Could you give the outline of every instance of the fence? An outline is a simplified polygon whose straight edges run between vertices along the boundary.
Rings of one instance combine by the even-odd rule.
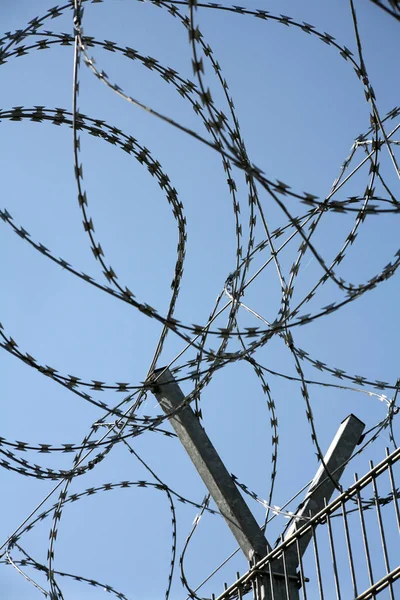
[[[400,477],[400,448],[385,457],[376,467],[370,462],[370,470],[361,478],[354,476],[355,482],[346,491],[339,495],[322,510],[299,526],[295,533],[280,543],[265,557],[219,596],[218,600],[240,598],[253,589],[255,598],[277,600],[313,600],[317,599],[326,600],[367,600],[379,596],[380,600],[387,598],[393,600],[400,598],[400,550],[399,540],[400,524],[399,502],[400,492],[396,484],[396,475]],[[294,560],[298,566],[296,581],[289,574]],[[309,542],[308,549],[304,555],[302,549]]]

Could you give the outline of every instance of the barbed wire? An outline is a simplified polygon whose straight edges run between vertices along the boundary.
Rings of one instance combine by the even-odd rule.
[[[113,586],[54,568],[58,528],[66,506],[79,500],[113,490],[137,488],[163,492],[168,498],[172,531],[171,556],[165,598],[169,599],[174,580],[178,549],[176,501],[200,509],[179,555],[180,579],[190,598],[199,598],[185,571],[185,554],[203,514],[219,515],[209,504],[209,496],[199,503],[169,486],[132,446],[133,439],[149,432],[176,440],[176,435],[168,429],[166,414],[138,415],[154,386],[153,372],[159,364],[168,335],[183,345],[177,355],[169,358],[168,366],[176,381],[191,388],[176,412],[191,402],[198,419],[207,427],[201,404],[202,393],[219,370],[241,362],[250,365],[260,387],[269,416],[265,423],[271,429],[271,474],[267,499],[231,474],[239,490],[266,510],[264,529],[274,517],[296,518],[292,511],[273,505],[278,466],[279,435],[278,402],[272,391],[271,377],[298,383],[315,454],[333,480],[325,464],[317,426],[312,409],[309,390],[310,385],[363,394],[380,401],[387,408],[384,418],[370,427],[356,456],[388,430],[391,443],[396,448],[393,422],[400,409],[397,404],[400,378],[388,382],[370,378],[369,374],[352,375],[295,344],[296,330],[340,311],[396,275],[400,262],[400,249],[381,270],[362,283],[342,278],[339,266],[357,244],[357,236],[371,217],[400,214],[400,202],[391,182],[393,170],[398,181],[400,173],[395,151],[400,142],[396,137],[400,128],[400,106],[383,114],[367,70],[355,6],[350,0],[354,31],[354,52],[330,35],[308,23],[262,9],[191,0],[146,0],[183,27],[189,38],[188,52],[194,76],[190,80],[173,68],[130,47],[85,35],[85,7],[90,0],[72,0],[33,19],[23,29],[5,33],[0,40],[0,66],[38,51],[69,47],[73,49],[72,109],[44,106],[0,108],[0,122],[47,124],[72,129],[76,193],[86,239],[100,272],[95,276],[80,270],[32,237],[24,225],[17,224],[7,207],[0,210],[0,218],[29,248],[74,277],[160,324],[161,331],[143,381],[114,382],[91,379],[86,374],[72,375],[36,359],[31,348],[26,349],[0,324],[0,346],[11,356],[102,412],[82,440],[54,443],[12,440],[0,436],[0,466],[23,477],[56,481],[56,485],[1,546],[1,563],[13,567],[27,582],[51,600],[64,599],[58,578],[69,578],[102,589],[123,600],[128,598]],[[260,23],[274,22],[324,43],[343,60],[343,66],[350,67],[363,90],[370,113],[369,127],[355,139],[328,194],[321,198],[312,193],[293,190],[287,183],[267,177],[260,165],[253,163],[240,127],[240,116],[235,109],[234,98],[213,49],[200,28],[200,11],[234,15],[250,28],[255,19]],[[165,169],[146,146],[120,128],[79,110],[80,79],[83,67],[118,97],[210,149],[220,161],[234,216],[234,269],[227,276],[205,323],[197,324],[175,318],[186,258],[187,232],[185,206]],[[105,242],[97,235],[90,203],[90,194],[84,187],[83,133],[117,147],[147,170],[165,196],[175,222],[178,239],[168,309],[162,313],[132,292],[111,264]],[[139,63],[160,77],[182,99],[186,101],[205,130],[202,134],[130,95],[103,70],[100,60],[90,54],[97,49]],[[75,494],[70,491],[71,484],[94,470],[119,447],[125,447],[154,479],[105,483]],[[244,297],[270,266],[274,268],[279,286],[279,307],[273,318],[262,315]],[[331,261],[324,260],[317,234],[330,215],[350,217],[353,222]],[[33,558],[22,545],[25,534],[47,518],[52,519],[46,563]],[[288,369],[274,370],[263,361],[261,351],[274,339],[280,339],[288,349],[296,375]],[[323,272],[313,286],[297,298],[299,276],[307,254]],[[73,454],[71,468],[52,468],[34,463],[30,453],[51,454]],[[370,0],[391,17],[400,21],[400,8],[397,0]],[[361,502],[364,511],[378,503],[383,506],[400,497],[397,491]],[[262,196],[266,194],[280,214],[280,225],[272,229]],[[368,168],[363,180],[364,193],[346,197],[346,186]],[[68,17],[70,32],[62,33],[47,29],[49,20]],[[319,308],[314,305],[328,281],[332,286],[332,302]],[[288,270],[282,258],[292,240],[299,242]],[[48,584],[47,590],[25,571],[26,567],[45,574]],[[100,400],[100,392],[122,392],[122,402]],[[305,376],[308,365],[319,371],[327,380],[322,381]],[[39,514],[43,505],[58,492],[57,502]],[[220,91],[228,109],[225,114],[215,99]],[[244,178],[247,189],[244,197],[237,178]],[[392,171],[380,159],[387,152]],[[262,265],[255,271],[251,270],[257,259]],[[91,5],[108,1],[92,0]],[[249,318],[256,326],[246,326]],[[247,226],[242,215],[249,216]],[[391,398],[380,392],[393,393]]]

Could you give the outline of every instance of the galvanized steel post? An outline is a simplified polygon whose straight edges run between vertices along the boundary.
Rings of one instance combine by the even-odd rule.
[[[270,548],[261,529],[237,488],[201,424],[188,403],[184,404],[185,396],[168,369],[159,369],[153,375],[154,385],[152,390],[165,414],[169,415],[169,420],[177,435],[218,507],[246,557],[250,561],[264,557]]]

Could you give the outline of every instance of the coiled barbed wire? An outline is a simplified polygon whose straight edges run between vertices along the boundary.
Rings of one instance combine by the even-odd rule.
[[[170,598],[176,565],[178,514],[175,501],[195,507],[203,513],[219,515],[207,502],[198,502],[170,487],[130,444],[149,432],[175,439],[163,414],[139,415],[154,384],[150,377],[165,355],[165,340],[174,337],[181,345],[177,355],[166,358],[175,379],[188,389],[184,404],[191,402],[198,418],[203,420],[201,396],[216,374],[233,364],[250,364],[266,401],[272,445],[270,484],[266,499],[232,474],[233,479],[242,492],[266,509],[265,527],[276,514],[292,519],[292,513],[272,504],[278,467],[279,429],[277,400],[272,391],[271,378],[298,383],[316,456],[323,463],[323,453],[309,394],[309,386],[356,392],[381,401],[387,408],[385,416],[369,430],[357,455],[388,430],[391,443],[396,446],[394,427],[400,378],[390,381],[375,380],[367,373],[356,375],[328,363],[295,343],[297,329],[338,313],[397,274],[400,263],[400,249],[385,266],[366,281],[344,279],[340,274],[340,265],[357,244],[357,237],[369,218],[390,215],[394,220],[400,211],[397,188],[391,183],[394,171],[397,186],[400,173],[396,151],[399,143],[400,107],[395,107],[383,114],[368,73],[354,2],[349,0],[354,30],[354,51],[314,25],[263,9],[186,0],[146,0],[182,26],[189,38],[188,52],[194,73],[191,80],[157,59],[110,40],[101,41],[85,34],[85,6],[90,0],[71,0],[31,20],[22,30],[5,33],[0,40],[0,66],[35,52],[64,46],[73,48],[73,108],[28,107],[18,106],[0,109],[0,122],[48,124],[72,129],[76,192],[87,242],[102,275],[95,277],[86,273],[46,247],[13,218],[10,208],[0,209],[0,218],[25,244],[75,278],[158,323],[161,328],[150,364],[141,381],[114,382],[91,379],[83,373],[71,375],[34,358],[35,349],[22,347],[5,324],[0,324],[0,346],[12,357],[102,412],[81,441],[60,442],[14,441],[0,436],[0,467],[27,478],[56,481],[56,485],[1,546],[1,562],[11,566],[42,594],[54,600],[64,598],[59,581],[61,577],[87,583],[123,599],[127,597],[114,586],[56,569],[56,539],[65,506],[83,498],[116,489],[140,488],[162,491],[167,496],[172,524],[172,548],[165,597]],[[199,11],[235,15],[239,18],[265,23],[274,22],[325,43],[351,67],[364,92],[371,118],[365,132],[356,138],[328,194],[320,198],[309,192],[294,191],[287,183],[271,178],[251,159],[230,88],[216,56],[201,29]],[[235,245],[233,270],[229,272],[213,306],[208,307],[209,318],[202,324],[179,320],[178,302],[186,258],[188,235],[184,204],[165,169],[144,144],[122,129],[78,108],[81,72],[85,67],[102,85],[131,106],[141,110],[210,149],[220,161],[233,210]],[[115,265],[111,266],[105,244],[97,235],[89,191],[85,189],[82,133],[116,146],[147,170],[165,196],[175,221],[178,239],[168,310],[159,311],[129,289]],[[138,62],[157,75],[189,105],[204,129],[202,134],[130,95],[103,70],[100,61],[91,55],[95,48]],[[72,484],[83,480],[123,445],[146,470],[154,480],[128,480],[92,486],[79,493],[69,491]],[[272,318],[259,313],[245,297],[270,264],[275,268],[279,289],[279,307]],[[352,222],[345,237],[331,260],[326,260],[317,234],[330,215],[351,216]],[[40,562],[23,545],[25,534],[48,517],[52,520],[46,561]],[[281,340],[289,352],[296,375],[284,367],[278,371],[263,363],[262,352],[275,338]],[[316,261],[323,274],[306,293],[298,282],[306,254]],[[73,453],[71,468],[52,468],[34,463],[30,457],[33,452],[53,455]],[[201,518],[197,517],[182,549],[179,560],[182,584],[192,598],[198,598],[184,567],[185,553]],[[346,196],[346,186],[359,175],[364,165],[369,166],[362,195]],[[370,0],[392,18],[400,21],[399,2]],[[49,21],[61,17],[69,18],[70,33],[60,33],[47,29]],[[280,211],[280,226],[272,228],[263,195]],[[322,307],[315,305],[327,283],[333,285],[332,302]],[[45,573],[48,584],[47,590],[24,571],[26,567]],[[284,266],[282,255],[296,238],[300,245],[290,256],[291,267]],[[122,402],[100,400],[100,392],[118,392],[124,395]],[[305,374],[310,365],[327,379],[321,382]],[[58,501],[38,515],[40,508],[57,492]],[[243,175],[247,189],[245,200],[237,179]],[[379,498],[382,506],[395,500],[392,493]],[[216,99],[221,92],[228,109],[225,114]],[[368,510],[377,499],[365,499],[363,509]],[[387,151],[392,173],[381,158]],[[247,212],[250,223],[246,226],[242,214]],[[360,150],[366,155],[357,163]],[[262,265],[253,271],[256,260]],[[29,460],[19,454],[29,452]],[[107,0],[92,0],[93,5]]]

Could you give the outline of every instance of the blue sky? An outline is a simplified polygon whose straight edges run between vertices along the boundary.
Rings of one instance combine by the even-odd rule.
[[[269,180],[286,182],[298,195],[307,192],[326,199],[357,136],[369,130],[371,109],[351,63],[330,45],[292,25],[200,6],[195,18],[229,86],[250,162],[263,170]],[[3,332],[42,364],[86,381],[127,382],[138,389],[146,377],[162,328],[161,323],[66,271],[15,234],[8,222],[1,222],[2,286],[0,301]],[[235,214],[220,155],[215,150],[115,94],[81,60],[79,110],[126,133],[148,149],[177,192],[186,221],[187,241],[184,271],[174,316],[183,323],[205,325],[229,274],[236,269]],[[178,239],[177,223],[165,194],[147,168],[117,146],[82,131],[80,157],[89,211],[108,266],[112,265],[122,285],[165,317],[169,306]],[[341,380],[303,360],[304,377],[315,382],[344,385],[353,390],[310,384],[308,388],[320,449],[325,452],[341,421],[352,411],[371,428],[387,416],[387,402],[395,393],[369,385],[355,392],[354,375],[395,385],[399,377],[397,356],[399,283],[397,274],[339,310],[291,329],[295,345],[330,367],[343,370],[350,378]],[[166,592],[171,550],[171,519],[167,496],[155,488],[131,488],[100,493],[65,507],[58,529],[54,568],[110,584],[130,598],[158,598]],[[74,174],[72,130],[67,124],[10,120],[1,116],[2,205],[33,239],[78,269],[108,286],[84,230]],[[202,422],[228,468],[261,498],[268,499],[271,483],[272,434],[266,397],[251,365],[242,359],[219,369],[201,395]],[[2,438],[38,444],[79,444],[104,412],[3,350],[1,363],[2,395]],[[198,84],[192,69],[192,51],[185,28],[163,8],[146,1],[112,0],[85,4],[83,35],[129,47]],[[1,67],[2,112],[18,106],[72,109],[74,46],[55,43],[45,50],[34,48],[22,56],[11,55]],[[318,465],[299,382],[265,372],[278,417],[278,472],[271,504],[281,506],[312,478]],[[140,62],[98,46],[87,48],[97,67],[130,96],[209,140],[210,136],[188,102],[174,87]],[[398,23],[371,3],[356,2],[366,67],[381,117],[398,105]],[[335,274],[358,286],[381,272],[399,250],[397,214],[368,215]],[[162,481],[183,496],[201,504],[206,490],[176,439],[149,431],[128,441]],[[311,1],[265,3],[247,0],[246,10],[267,9],[275,16],[286,15],[332,35],[358,59],[349,3],[341,0],[334,3]],[[206,513],[196,531],[185,561],[187,577],[194,588],[235,549],[235,542],[222,520]],[[54,487],[54,482],[33,479],[2,468],[2,544]],[[96,467],[71,483],[70,494],[103,484],[155,479],[121,442]],[[241,301],[269,322],[276,320],[282,296],[277,270],[271,262],[249,286]],[[322,217],[311,241],[327,265],[338,254],[355,223],[355,213],[328,212]],[[32,17],[45,15],[51,5],[45,0],[2,0],[0,15],[4,33],[24,28]],[[263,368],[298,378],[292,355],[282,338],[275,336],[252,355]],[[301,302],[324,275],[315,256],[307,249],[295,280],[291,309]],[[39,598],[40,593],[8,566],[1,567],[0,590],[10,600]],[[46,564],[50,517],[25,534],[20,543],[38,562]],[[346,471],[343,483],[348,486],[356,469],[362,475],[369,467],[368,460],[381,460],[390,441],[387,428]],[[63,31],[73,35],[72,10],[65,10],[22,43],[30,46]],[[258,183],[259,198],[270,232],[286,226],[289,220],[272,196]],[[239,553],[204,588],[204,595],[216,594],[248,565]],[[328,281],[299,312],[317,314],[321,308],[346,297],[334,282]],[[248,190],[243,172],[233,166],[242,223],[243,254],[249,238]],[[177,502],[177,550],[179,555],[199,509]],[[73,454],[28,452],[20,457],[56,470],[70,468]],[[332,198],[339,200],[363,195],[370,178],[367,163]],[[203,56],[204,80],[218,109],[229,115],[229,106],[208,59]],[[104,591],[62,577],[58,582],[66,598],[98,598]],[[185,341],[170,331],[157,365],[168,365],[185,347]],[[384,148],[379,171],[396,198],[400,180]],[[299,233],[278,255],[286,282],[300,244]],[[304,217],[310,208],[295,197],[279,195],[292,216]],[[239,327],[268,327],[241,306],[237,318]],[[124,398],[122,394],[82,390],[112,408]],[[269,248],[256,253],[246,276],[247,281],[271,256]],[[191,348],[173,363],[186,376],[197,353]],[[140,417],[160,414],[151,393],[137,412]],[[273,542],[287,522],[281,515],[271,523],[267,538]],[[172,598],[187,598],[176,566]],[[259,213],[254,235],[256,245],[267,239]],[[253,501],[249,506],[262,523],[265,509]],[[348,172],[364,158],[363,147],[358,147]],[[221,340],[210,334],[205,349],[216,350]],[[47,590],[48,584],[40,572],[28,571]],[[215,321],[214,327],[226,327],[226,312]],[[289,229],[274,242],[281,245],[294,230]],[[233,353],[241,347],[234,338],[227,349]],[[386,199],[388,191],[376,184],[377,194]],[[188,380],[181,387],[188,395],[194,388]],[[398,124],[398,119],[388,121],[388,132]],[[44,507],[58,500],[56,492]]]

